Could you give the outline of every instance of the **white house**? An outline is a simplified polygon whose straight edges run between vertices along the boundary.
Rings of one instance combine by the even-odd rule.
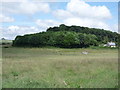
[[[116,44],[113,42],[108,42],[106,45],[109,47],[116,47]]]

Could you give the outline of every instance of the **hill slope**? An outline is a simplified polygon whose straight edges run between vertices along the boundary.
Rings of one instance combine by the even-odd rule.
[[[105,43],[109,41],[117,42],[118,40],[118,33],[107,30],[94,28],[83,27],[79,26],[67,26],[63,24],[62,23],[59,27],[55,27],[51,28],[51,27],[46,30],[49,31],[55,31],[53,32],[60,31],[73,31],[79,33],[92,34],[96,35],[98,37],[98,41],[103,41],[101,42]]]
[[[116,43],[117,45],[118,43],[118,35],[119,35],[118,33],[105,30],[101,29],[90,28],[86,27],[74,26],[67,26],[63,24],[62,24],[58,27],[52,27],[48,28],[46,32],[42,32],[34,34],[29,34],[22,36],[17,36],[13,43],[13,46],[28,46],[32,47],[49,46],[63,47],[67,48],[82,47],[87,47],[92,46],[90,45],[96,46],[102,43],[106,43],[111,41]]]

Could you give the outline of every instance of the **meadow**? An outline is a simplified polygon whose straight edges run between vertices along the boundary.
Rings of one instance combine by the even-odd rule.
[[[113,88],[118,87],[118,50],[116,49],[112,49],[82,48],[73,49],[53,48],[26,48],[11,47],[7,48],[3,48],[2,51],[2,59],[3,57],[2,66],[2,80],[2,87],[5,88]],[[87,55],[81,53],[85,51],[89,52],[88,53]]]

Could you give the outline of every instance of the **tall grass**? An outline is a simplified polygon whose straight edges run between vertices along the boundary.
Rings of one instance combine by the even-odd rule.
[[[2,83],[4,88],[114,88],[118,86],[118,53],[117,49],[93,49],[89,48],[77,49],[71,49],[51,48],[3,48],[3,79]],[[82,54],[83,51],[87,51],[89,53],[86,55]]]

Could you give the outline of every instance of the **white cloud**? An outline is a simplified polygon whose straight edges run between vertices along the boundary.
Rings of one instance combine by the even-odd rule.
[[[7,39],[13,39],[18,35],[31,34],[43,31],[38,28],[33,26],[17,26],[11,25],[13,26],[6,27],[2,27],[0,28],[2,31],[2,37],[6,38]]]
[[[13,18],[0,14],[0,22],[14,22],[14,18]]]
[[[91,6],[83,1],[77,0],[71,0],[67,5],[67,11],[71,12],[72,13],[77,16],[82,17],[99,18],[97,19],[107,19],[111,18],[111,14],[109,10],[106,6]]]
[[[63,23],[69,25],[76,25],[88,27],[97,28],[107,29],[111,29],[110,26],[109,27],[105,21],[106,20],[112,18],[112,16],[109,10],[106,6],[92,6],[88,4],[83,1],[77,0],[71,0],[67,5],[65,10],[61,9],[54,11],[53,14],[54,15],[58,18],[63,20]]]
[[[71,18],[75,16],[70,12],[66,10],[64,10],[58,9],[60,10],[53,11],[53,13],[57,18],[62,19]]]
[[[34,14],[38,12],[42,12],[46,13],[50,12],[50,8],[48,3],[44,3],[40,2],[41,3],[37,2],[31,2],[27,0],[19,2],[4,2],[3,1],[2,6],[0,10],[4,11],[3,12],[3,13],[8,14],[17,14],[15,13],[22,14],[28,14],[29,15]]]
[[[54,20],[44,20],[38,19],[37,21],[36,19],[36,24],[41,28],[45,30],[50,27],[56,26],[60,25],[60,23]]]
[[[46,30],[48,27],[57,26],[61,23],[58,22],[53,20],[42,20],[38,19],[40,20],[36,20],[36,25],[37,23],[38,27],[32,26],[21,26],[13,25],[6,27],[0,27],[0,29],[2,32],[2,37],[6,38],[7,39],[15,39],[16,36],[19,35],[31,34],[40,32],[45,31],[46,31]]]
[[[49,5],[46,3],[37,3],[31,2],[25,1],[27,2],[24,2],[20,4],[20,8],[19,8],[22,13],[33,14],[37,12],[41,11],[46,13],[50,11]]]
[[[117,32],[120,32],[120,31],[118,31],[118,24],[115,24],[111,26],[112,31]]]
[[[101,21],[91,19],[85,18],[67,18],[69,19],[65,19],[64,22],[65,23],[67,23],[65,24],[70,26],[71,25],[84,26],[91,27],[95,28],[93,27],[97,28],[101,28],[102,29],[103,28],[108,30],[109,29],[110,29],[108,25],[105,23]]]
[[[53,20],[42,20],[38,19],[40,20],[36,20],[36,25],[37,23],[38,27],[34,26],[21,26],[13,25],[6,27],[0,27],[0,29],[2,32],[2,37],[6,38],[7,39],[15,39],[16,36],[20,35],[31,34],[40,32],[45,31],[47,31],[45,30],[49,27],[56,26],[54,25],[58,26],[60,23]]]
[[[19,29],[19,27],[17,26],[9,26],[8,28],[9,30],[13,30],[14,31]]]

